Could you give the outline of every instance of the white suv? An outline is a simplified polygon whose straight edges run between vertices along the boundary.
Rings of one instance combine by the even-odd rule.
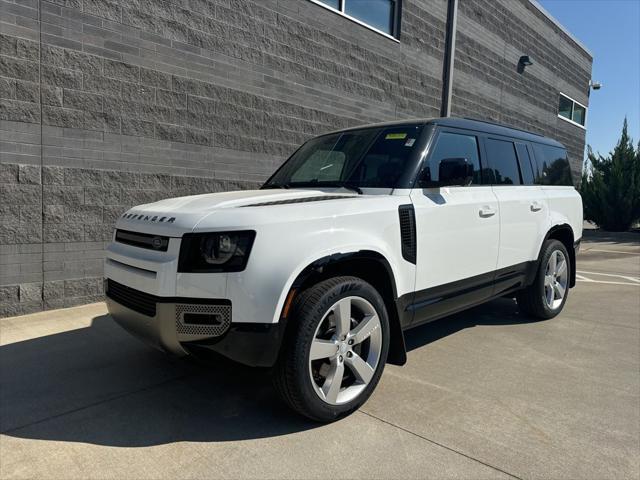
[[[273,367],[274,384],[286,402],[297,411],[318,421],[330,421],[354,411],[371,395],[387,362],[402,365],[406,360],[403,331],[500,296],[515,297],[524,316],[551,318],[560,312],[575,281],[575,258],[582,232],[582,200],[573,186],[565,148],[557,142],[541,136],[484,122],[448,118],[397,122],[354,128],[319,136],[303,144],[259,190],[207,194],[170,199],[132,208],[120,217],[105,262],[105,288],[109,312],[120,325],[154,346],[175,354],[196,354],[211,350],[250,366]]]

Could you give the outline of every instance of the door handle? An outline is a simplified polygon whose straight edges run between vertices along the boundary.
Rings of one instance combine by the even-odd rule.
[[[537,201],[533,201],[530,206],[530,210],[533,212],[536,212],[542,210],[543,206],[538,202]]]
[[[492,217],[496,212],[497,211],[489,206],[484,206],[480,208],[479,213],[479,214],[481,218],[485,218]]]

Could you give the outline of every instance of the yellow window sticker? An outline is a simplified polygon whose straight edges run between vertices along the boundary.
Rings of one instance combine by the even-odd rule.
[[[390,133],[385,136],[385,140],[402,140],[406,138],[407,137],[407,133]]]

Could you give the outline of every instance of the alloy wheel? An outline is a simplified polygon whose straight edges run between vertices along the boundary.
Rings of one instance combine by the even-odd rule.
[[[544,280],[544,299],[548,309],[555,310],[561,306],[566,293],[568,281],[568,274],[567,261],[563,252],[559,250],[554,250],[550,256],[546,266]]]
[[[325,314],[316,329],[309,353],[309,372],[314,390],[321,400],[329,404],[336,405],[347,403],[358,397],[371,381],[376,371],[382,350],[383,340],[379,316],[372,304],[362,297],[350,296],[337,301]]]

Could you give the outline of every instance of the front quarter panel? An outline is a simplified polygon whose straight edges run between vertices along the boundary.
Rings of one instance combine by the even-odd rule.
[[[397,196],[377,196],[359,196],[348,199],[304,204],[245,207],[221,211],[198,225],[198,230],[207,231],[251,228],[256,230],[256,237],[245,271],[226,274],[226,297],[233,302],[233,322],[260,323],[277,323],[288,292],[297,276],[309,265],[321,258],[338,253],[347,253],[368,250],[379,253],[387,259],[395,277],[397,294],[401,295],[414,290],[415,266],[402,258],[400,246],[400,232],[398,216],[398,206],[408,202],[408,198]],[[178,296],[205,296],[208,290],[206,274],[190,275],[178,274]]]

